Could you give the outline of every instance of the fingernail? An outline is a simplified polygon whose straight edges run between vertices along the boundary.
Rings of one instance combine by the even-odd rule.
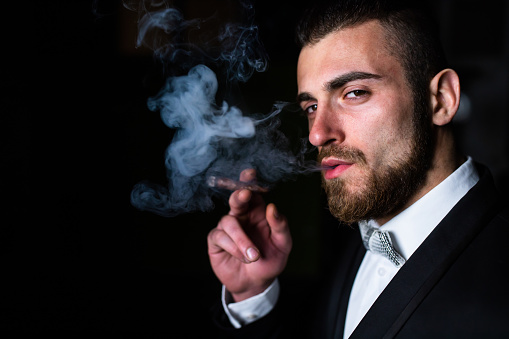
[[[249,248],[248,248],[246,252],[247,258],[251,261],[253,261],[257,259],[259,255],[259,252],[255,249],[251,247]]]
[[[274,205],[273,214],[273,216],[277,219],[279,219],[280,216],[278,211]]]

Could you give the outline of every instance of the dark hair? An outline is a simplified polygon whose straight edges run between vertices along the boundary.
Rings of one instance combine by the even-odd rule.
[[[440,42],[438,32],[438,25],[428,11],[415,5],[406,4],[414,1],[368,0],[331,0],[327,1],[319,1],[305,12],[297,27],[297,40],[301,48],[316,43],[330,33],[349,27],[355,26],[373,20],[378,20],[386,32],[388,51],[399,59],[405,71],[405,76],[414,94],[416,100],[426,100],[429,89],[429,83],[434,76],[443,69],[447,68],[447,61]]]

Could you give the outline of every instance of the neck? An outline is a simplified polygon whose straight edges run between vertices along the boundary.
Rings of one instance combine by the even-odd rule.
[[[409,207],[438,185],[450,175],[466,161],[466,157],[457,152],[451,130],[442,128],[437,131],[436,144],[432,161],[432,165],[427,173],[425,182],[411,197],[403,206],[392,213],[374,220],[381,226]]]

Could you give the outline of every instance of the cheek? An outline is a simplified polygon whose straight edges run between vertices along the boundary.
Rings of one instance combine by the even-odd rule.
[[[387,167],[391,167],[403,159],[407,158],[412,149],[414,135],[412,122],[410,118],[406,119],[406,114],[402,115],[382,115],[378,118],[371,121],[366,121],[359,133],[363,133],[363,137],[364,151],[369,164],[374,169]],[[391,116],[399,119],[390,119]]]
[[[414,136],[413,129],[406,126],[396,125],[391,133],[387,133],[386,137],[379,143],[378,159],[377,159],[381,166],[394,168],[396,167],[410,157],[413,150],[413,143]]]

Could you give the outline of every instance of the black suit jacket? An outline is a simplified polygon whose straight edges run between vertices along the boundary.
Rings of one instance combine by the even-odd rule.
[[[488,338],[509,337],[509,211],[502,204],[490,173],[486,168],[477,165],[481,180],[464,196],[407,261],[375,302],[352,334],[351,338]],[[315,338],[342,338],[348,301],[352,284],[365,252],[357,230],[346,230],[341,236],[341,247],[335,248],[339,261],[332,266],[332,273],[324,287],[311,289],[323,292],[320,299],[315,292],[310,294],[310,300],[318,302],[305,305],[299,312],[296,306],[285,307],[286,300],[284,295],[272,313],[262,319],[239,330],[227,329],[224,315],[216,318],[222,329],[221,337],[260,338],[304,337]],[[298,300],[290,296],[289,301]]]

